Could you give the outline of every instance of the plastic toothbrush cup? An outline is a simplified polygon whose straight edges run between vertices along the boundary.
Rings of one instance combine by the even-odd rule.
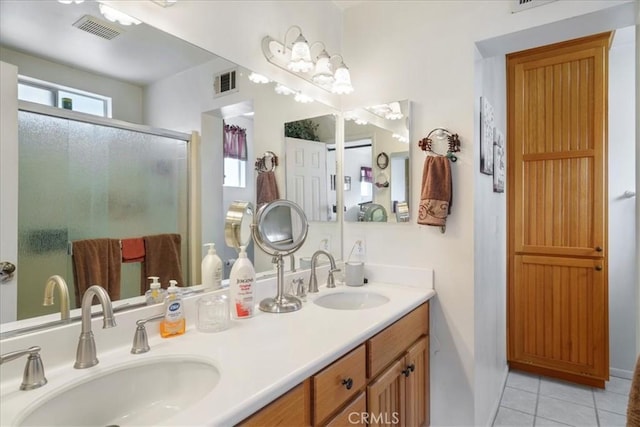
[[[345,262],[345,284],[348,286],[363,286],[364,282],[364,263],[360,262]]]

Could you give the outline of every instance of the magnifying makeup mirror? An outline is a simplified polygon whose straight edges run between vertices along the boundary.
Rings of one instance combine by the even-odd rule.
[[[275,298],[266,298],[260,302],[259,307],[261,311],[272,313],[285,313],[299,310],[302,306],[301,300],[292,295],[284,294],[284,278],[283,257],[291,254],[298,250],[305,242],[308,231],[308,223],[304,211],[296,204],[287,200],[276,200],[261,207],[258,211],[252,227],[252,235],[257,246],[266,253],[273,256],[273,261],[276,265],[277,275],[277,294]]]
[[[250,202],[242,201],[234,201],[230,206],[226,215],[224,232],[226,244],[230,247],[234,248],[239,252],[241,246],[248,246],[252,238],[251,227],[253,220],[253,206]]]

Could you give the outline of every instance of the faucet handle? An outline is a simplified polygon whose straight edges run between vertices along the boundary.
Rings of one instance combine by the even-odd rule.
[[[131,354],[139,354],[148,352],[150,349],[148,342],[148,338],[145,326],[148,321],[158,320],[164,318],[164,313],[163,313],[147,318],[138,320],[136,323],[137,327],[134,335],[133,344],[131,350]]]
[[[296,285],[296,291],[295,295],[298,297],[302,298],[306,297],[307,294],[304,282],[304,280],[301,276],[300,278],[294,279],[292,281],[293,284]]]
[[[335,279],[333,275],[333,273],[341,271],[341,270],[337,268],[332,268],[334,269],[330,269],[328,274],[327,281],[327,288],[334,288],[336,287],[335,283]]]
[[[14,351],[0,356],[0,364],[7,362],[28,354],[28,358],[24,370],[22,383],[19,390],[29,390],[36,389],[48,383],[44,373],[44,367],[40,355],[41,347],[37,346],[33,346],[25,350]]]

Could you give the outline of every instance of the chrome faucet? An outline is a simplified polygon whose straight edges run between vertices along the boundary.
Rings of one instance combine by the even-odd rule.
[[[315,293],[319,292],[318,288],[316,272],[317,259],[319,255],[326,255],[330,262],[330,268],[326,286],[329,288],[335,288],[335,281],[333,273],[341,270],[336,268],[336,266],[334,257],[328,252],[323,250],[317,250],[313,255],[311,259],[311,273],[309,281],[308,292],[311,293]]]
[[[53,275],[46,280],[45,288],[43,306],[50,306],[54,304],[54,291],[57,287],[59,293],[60,303],[60,308],[61,320],[66,320],[70,319],[70,308],[68,287],[66,282],[60,275]]]
[[[41,348],[38,346],[34,346],[24,350],[16,351],[4,354],[0,356],[0,365],[7,362],[28,354],[28,358],[24,370],[22,383],[19,390],[30,390],[38,388],[46,384],[47,380],[44,373],[44,369],[40,354]]]
[[[85,292],[82,299],[81,310],[81,318],[82,325],[77,350],[74,368],[81,369],[92,367],[99,363],[96,354],[95,342],[93,333],[91,329],[91,307],[94,296],[97,297],[102,306],[103,318],[103,328],[110,328],[116,326],[116,322],[114,316],[111,301],[105,289],[97,285],[91,285]]]

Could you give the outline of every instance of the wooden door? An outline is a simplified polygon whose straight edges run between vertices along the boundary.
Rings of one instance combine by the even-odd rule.
[[[508,322],[508,358],[510,366],[602,387],[608,376],[608,327],[606,254],[607,196],[606,183],[608,50],[613,33],[606,33],[508,55],[508,231],[509,235]]]
[[[409,369],[410,373],[406,378],[406,426],[425,426],[429,425],[429,346],[428,337],[423,337],[407,351],[405,369]]]
[[[407,425],[405,419],[405,406],[406,402],[405,393],[404,358],[401,358],[395,362],[376,380],[367,387],[367,406],[370,426]]]

